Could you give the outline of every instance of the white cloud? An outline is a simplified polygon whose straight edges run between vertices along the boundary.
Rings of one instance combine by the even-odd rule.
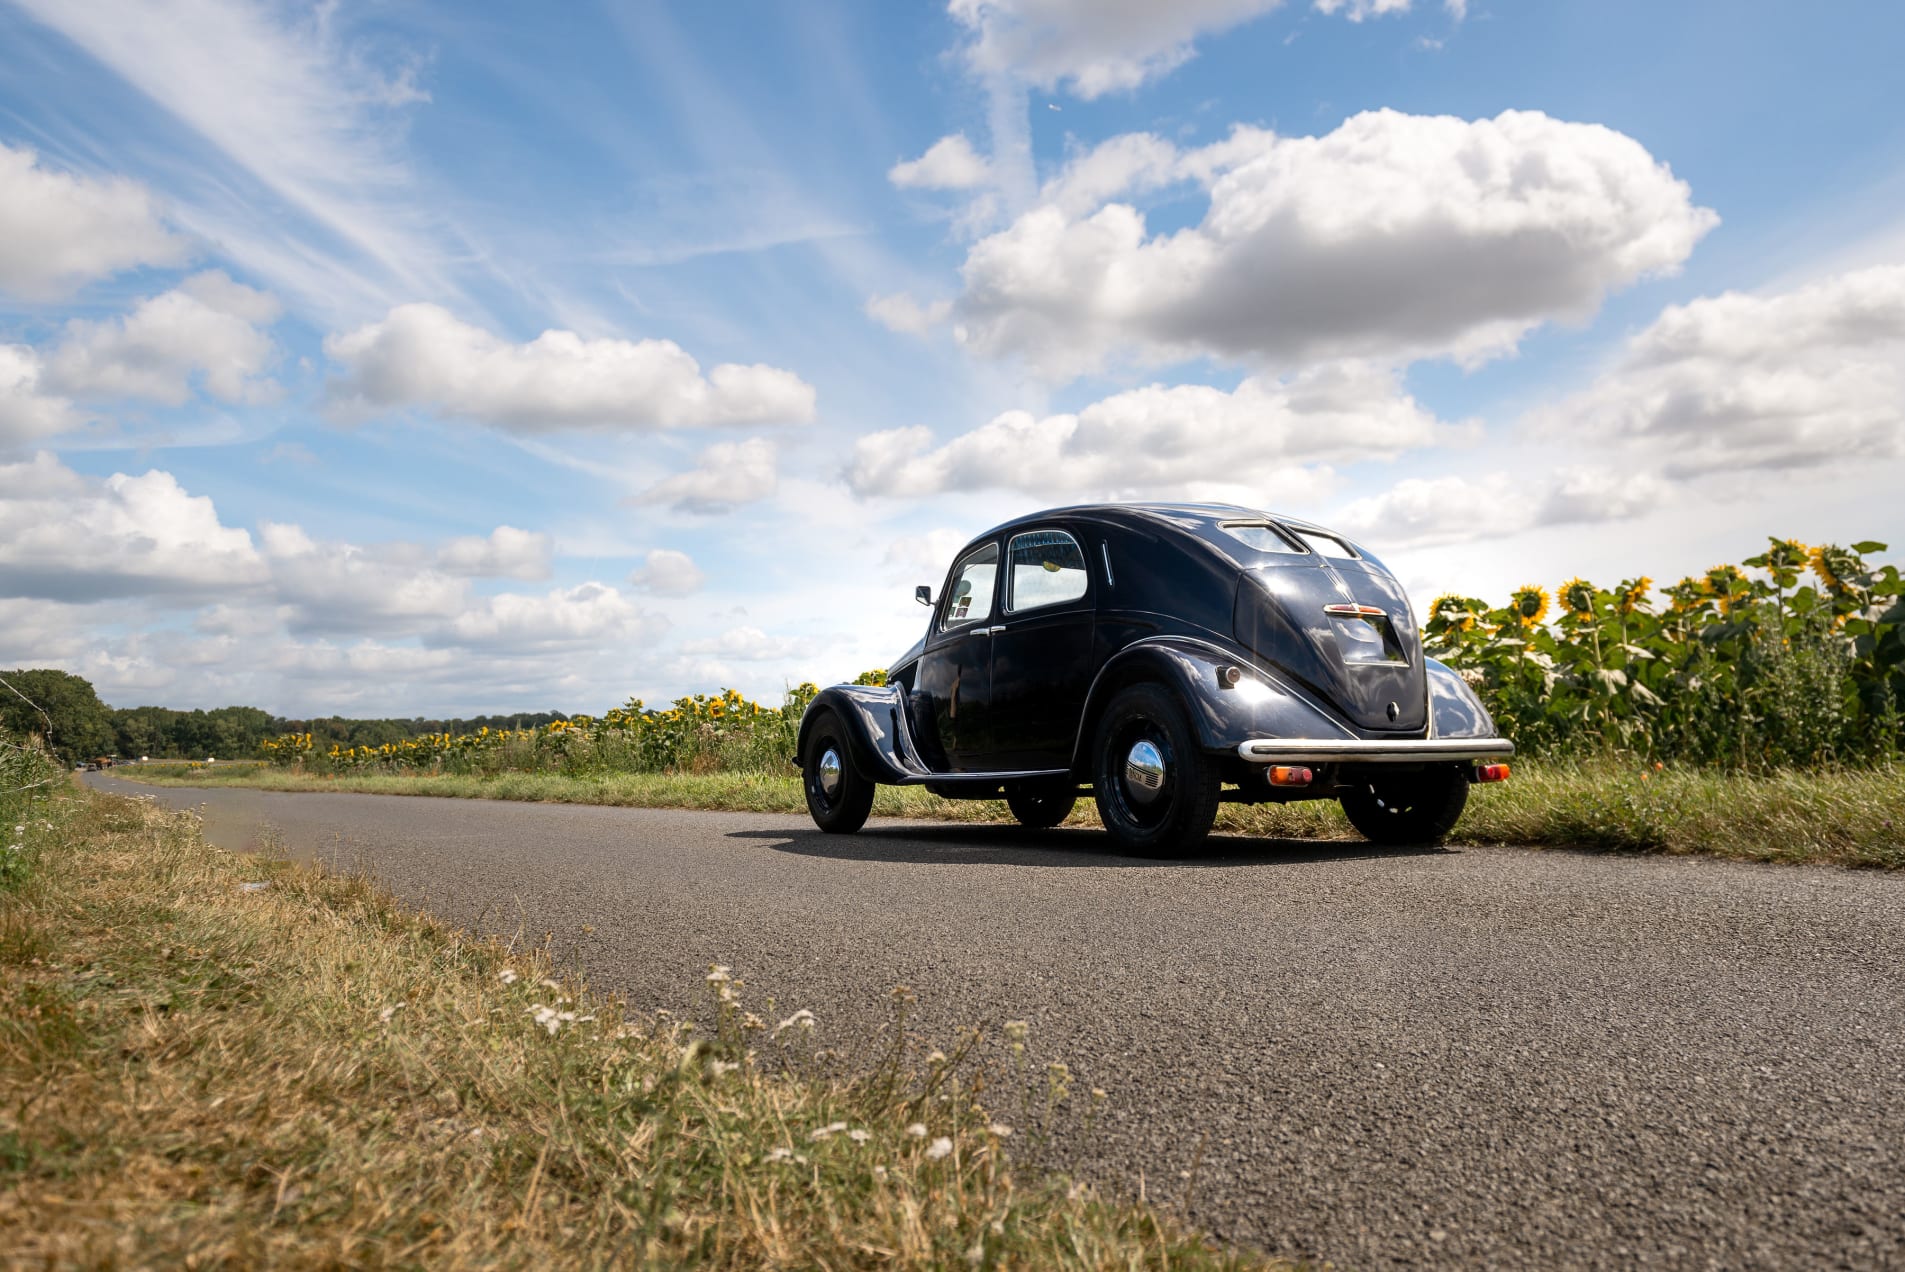
[[[365,546],[341,542],[318,542],[297,525],[266,522],[260,526],[260,540],[269,562],[274,592],[286,610],[286,625],[295,632],[410,633],[438,626],[455,618],[469,602],[468,581],[424,564],[421,551],[410,544]]]
[[[489,536],[462,536],[445,541],[436,554],[436,566],[449,573],[474,577],[537,580],[548,578],[551,572],[552,538],[546,533],[527,531],[504,525],[493,530]]]
[[[1780,470],[1833,463],[1858,464],[1905,453],[1905,265],[1861,269],[1767,296],[1731,292],[1667,308],[1653,324],[1630,340],[1612,366],[1587,389],[1531,416],[1531,423],[1545,433],[1620,441],[1659,459],[1669,475],[1682,477],[1727,470]]]
[[[41,167],[34,150],[0,145],[0,290],[33,300],[61,296],[84,282],[143,265],[174,265],[186,258],[185,244],[162,224],[154,199],[142,184],[123,178],[92,179]]]
[[[30,347],[18,345],[0,345],[0,456],[28,444],[72,428],[80,422],[69,401],[49,392],[43,387],[44,366],[37,352]]]
[[[553,590],[542,596],[509,593],[485,598],[458,615],[445,634],[457,644],[531,650],[597,643],[647,643],[667,629],[666,619],[645,614],[615,588],[597,582],[587,582],[570,588]]]
[[[1349,21],[1359,23],[1371,17],[1408,12],[1411,6],[1411,0],[1315,0],[1314,8],[1319,12],[1327,14],[1342,13]]]
[[[718,513],[771,496],[778,490],[778,458],[774,443],[763,439],[751,439],[736,443],[720,443],[703,450],[697,458],[695,467],[654,484],[639,495],[639,502],[667,504],[682,512]]]
[[[687,553],[669,549],[653,549],[645,555],[644,564],[631,572],[627,581],[633,586],[659,596],[678,597],[690,595],[700,590],[707,577]]]
[[[1511,349],[1524,332],[1549,319],[1586,319],[1609,291],[1677,268],[1718,218],[1691,203],[1689,189],[1633,139],[1601,126],[1564,123],[1537,112],[1509,112],[1484,120],[1413,116],[1386,110],[1356,115],[1325,136],[1288,138],[1245,128],[1213,146],[1182,153],[1167,176],[1161,141],[1117,139],[1086,154],[1047,187],[1049,199],[972,248],[962,269],[966,287],[955,309],[969,346],[984,354],[1022,356],[1049,376],[1087,372],[1122,350],[1154,363],[1201,355],[1295,362],[1346,355],[1397,358],[1448,355],[1470,362]],[[1160,185],[1172,177],[1206,182],[1210,203],[1199,225],[1152,236],[1139,210],[1115,201],[1083,215],[1092,199]]]
[[[195,377],[211,395],[228,402],[256,403],[274,397],[278,387],[262,375],[276,353],[272,339],[263,329],[279,317],[279,303],[266,293],[236,283],[221,271],[208,271],[189,278],[176,289],[144,300],[127,316],[100,322],[77,320],[68,323],[63,341],[46,360],[46,381],[55,392],[86,399],[144,398],[178,406],[190,399]]]
[[[858,494],[914,497],[951,490],[1010,489],[1031,493],[1160,497],[1255,490],[1259,506],[1271,492],[1285,498],[1314,492],[1323,474],[1303,472],[1301,465],[1392,457],[1408,450],[1467,438],[1471,430],[1444,425],[1400,389],[1393,373],[1364,363],[1320,365],[1288,378],[1248,377],[1232,393],[1203,385],[1153,386],[1112,395],[1076,413],[1042,417],[1013,410],[936,448],[924,427],[880,431],[858,439],[846,475],[849,486]]]
[[[1192,57],[1195,37],[1241,24],[1274,10],[1281,0],[1087,0],[950,0],[947,11],[973,34],[966,56],[981,74],[1008,74],[1049,89],[1061,84],[1085,100],[1134,87],[1177,68]]]
[[[971,539],[971,533],[952,529],[940,528],[922,534],[897,537],[887,547],[880,561],[883,576],[888,579],[916,586],[921,583],[928,583],[936,589],[949,566],[955,553]]]
[[[28,461],[0,465],[0,589],[11,596],[82,602],[114,597],[147,596],[179,602],[252,588],[266,581],[266,568],[245,529],[223,526],[209,497],[188,495],[170,473],[155,470],[136,477],[117,473],[101,481],[75,473],[46,452]]]
[[[570,331],[550,329],[526,344],[511,344],[433,304],[418,303],[396,307],[383,320],[325,339],[325,354],[345,367],[346,376],[332,386],[335,399],[355,410],[416,406],[529,434],[565,428],[631,429],[802,422],[814,417],[815,390],[791,372],[763,365],[720,364],[703,376],[698,362],[670,340],[589,339]]]
[[[732,659],[743,661],[772,661],[803,660],[813,657],[821,647],[821,641],[811,637],[772,636],[756,627],[744,626],[730,629],[715,637],[684,642],[680,648],[684,654]]]
[[[922,334],[943,322],[951,311],[951,301],[942,300],[923,305],[906,292],[874,297],[865,304],[867,314],[891,330],[906,334]]]
[[[941,138],[917,159],[897,163],[888,172],[888,179],[895,187],[940,190],[966,190],[988,185],[993,179],[988,161],[975,152],[970,142],[962,132]]]
[[[1326,521],[1329,525],[1355,537],[1367,539],[1375,549],[1425,547],[1516,535],[1539,527],[1630,520],[1656,511],[1668,503],[1672,488],[1657,476],[1584,466],[1563,469],[1541,478],[1495,472],[1476,477],[1406,478],[1384,493],[1351,501]]]

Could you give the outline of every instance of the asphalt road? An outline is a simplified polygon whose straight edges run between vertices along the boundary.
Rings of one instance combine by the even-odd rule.
[[[782,1008],[811,1007],[832,1042],[850,1044],[886,1019],[888,989],[905,982],[920,994],[920,1027],[948,1038],[961,1024],[1028,1019],[1037,1060],[1067,1060],[1079,1088],[1106,1087],[1112,1098],[1094,1135],[1065,1134],[1052,1150],[1071,1169],[1176,1204],[1199,1155],[1190,1216],[1218,1237],[1350,1267],[1905,1268],[1905,875],[1500,849],[1377,853],[1357,847],[1226,839],[1195,860],[1165,864],[1113,856],[1096,833],[879,822],[852,838],[822,836],[801,818],[369,796],[139,788],[174,804],[204,805],[215,840],[239,848],[269,821],[291,851],[370,869],[397,893],[460,923],[554,935],[579,955],[594,982],[646,1007],[694,1008],[707,963],[722,962]]]

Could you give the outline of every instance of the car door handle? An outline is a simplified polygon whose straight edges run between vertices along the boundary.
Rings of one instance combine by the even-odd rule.
[[[986,627],[974,627],[971,631],[971,635],[976,636],[989,636],[1006,631],[1006,627],[1001,625]]]

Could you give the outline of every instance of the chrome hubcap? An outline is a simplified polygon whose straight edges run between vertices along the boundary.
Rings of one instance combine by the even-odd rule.
[[[1135,743],[1128,753],[1124,770],[1125,783],[1129,796],[1138,804],[1150,804],[1158,798],[1164,784],[1165,766],[1163,755],[1157,746],[1147,738]]]
[[[818,762],[818,782],[823,793],[830,798],[836,794],[841,784],[841,762],[838,753],[830,748],[823,753]]]

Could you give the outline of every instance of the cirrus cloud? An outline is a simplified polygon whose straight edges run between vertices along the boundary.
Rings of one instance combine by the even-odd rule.
[[[518,433],[535,434],[559,429],[648,430],[679,427],[804,422],[814,417],[815,390],[791,372],[764,365],[720,364],[703,374],[697,361],[672,341],[587,338],[568,330],[549,330],[527,343],[511,343],[463,321],[436,304],[416,303],[393,308],[384,319],[325,339],[324,352],[345,370],[332,387],[332,399],[351,412],[418,406],[446,416],[473,419]]]

